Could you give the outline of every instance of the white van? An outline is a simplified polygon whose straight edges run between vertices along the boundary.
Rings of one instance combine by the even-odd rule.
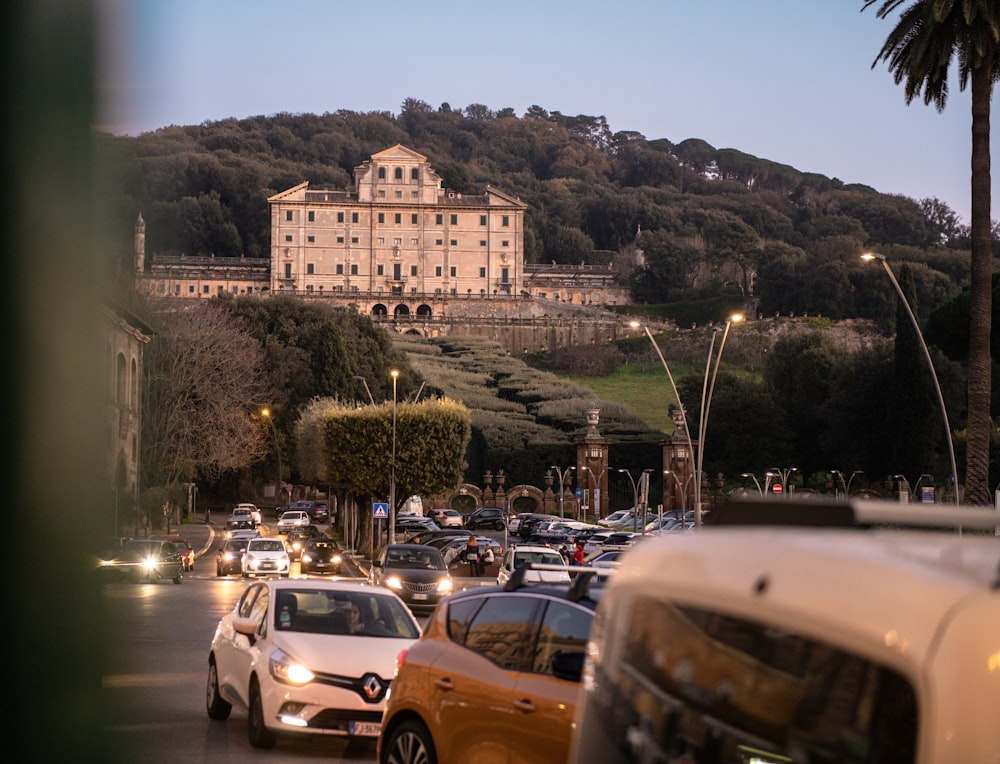
[[[626,762],[918,762],[998,762],[1000,755],[1000,540],[993,536],[999,517],[993,510],[874,502],[828,504],[780,502],[731,503],[713,510],[714,523],[683,537],[650,539],[634,547],[606,589],[592,627],[569,761],[575,764],[622,764]],[[830,523],[841,527],[790,527],[795,521]],[[941,525],[941,530],[900,529],[900,525]]]

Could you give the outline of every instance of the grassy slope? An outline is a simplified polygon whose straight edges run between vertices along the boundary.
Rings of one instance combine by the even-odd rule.
[[[669,405],[676,401],[668,378],[661,364],[657,363],[631,363],[618,366],[611,375],[604,377],[579,376],[560,374],[561,377],[592,389],[599,398],[623,403],[632,409],[634,413],[650,426],[667,434],[672,433],[674,428],[669,413]],[[683,364],[671,364],[671,369],[675,382],[693,369]]]

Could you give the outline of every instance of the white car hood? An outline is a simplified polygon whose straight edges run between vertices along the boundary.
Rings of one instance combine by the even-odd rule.
[[[343,675],[360,676],[367,672],[374,672],[384,679],[391,679],[395,671],[395,662],[400,651],[412,644],[416,639],[365,636],[359,635],[335,635],[282,632],[274,633],[273,644],[314,672],[320,672]]]

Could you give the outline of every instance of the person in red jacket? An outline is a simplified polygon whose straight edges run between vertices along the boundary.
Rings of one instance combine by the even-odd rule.
[[[574,564],[578,565],[582,565],[584,560],[584,551],[582,542],[577,542],[576,547],[573,554],[573,560]]]

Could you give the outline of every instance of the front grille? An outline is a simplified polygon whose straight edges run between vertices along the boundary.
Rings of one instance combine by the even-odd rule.
[[[413,593],[429,593],[435,591],[438,585],[437,582],[425,583],[418,583],[404,582],[403,585],[406,590]]]
[[[370,704],[379,703],[384,699],[392,680],[383,679],[373,673],[367,673],[360,677],[353,677],[324,673],[317,673],[314,682],[347,690],[355,693],[365,702]],[[360,721],[369,721],[353,715],[352,719]]]

